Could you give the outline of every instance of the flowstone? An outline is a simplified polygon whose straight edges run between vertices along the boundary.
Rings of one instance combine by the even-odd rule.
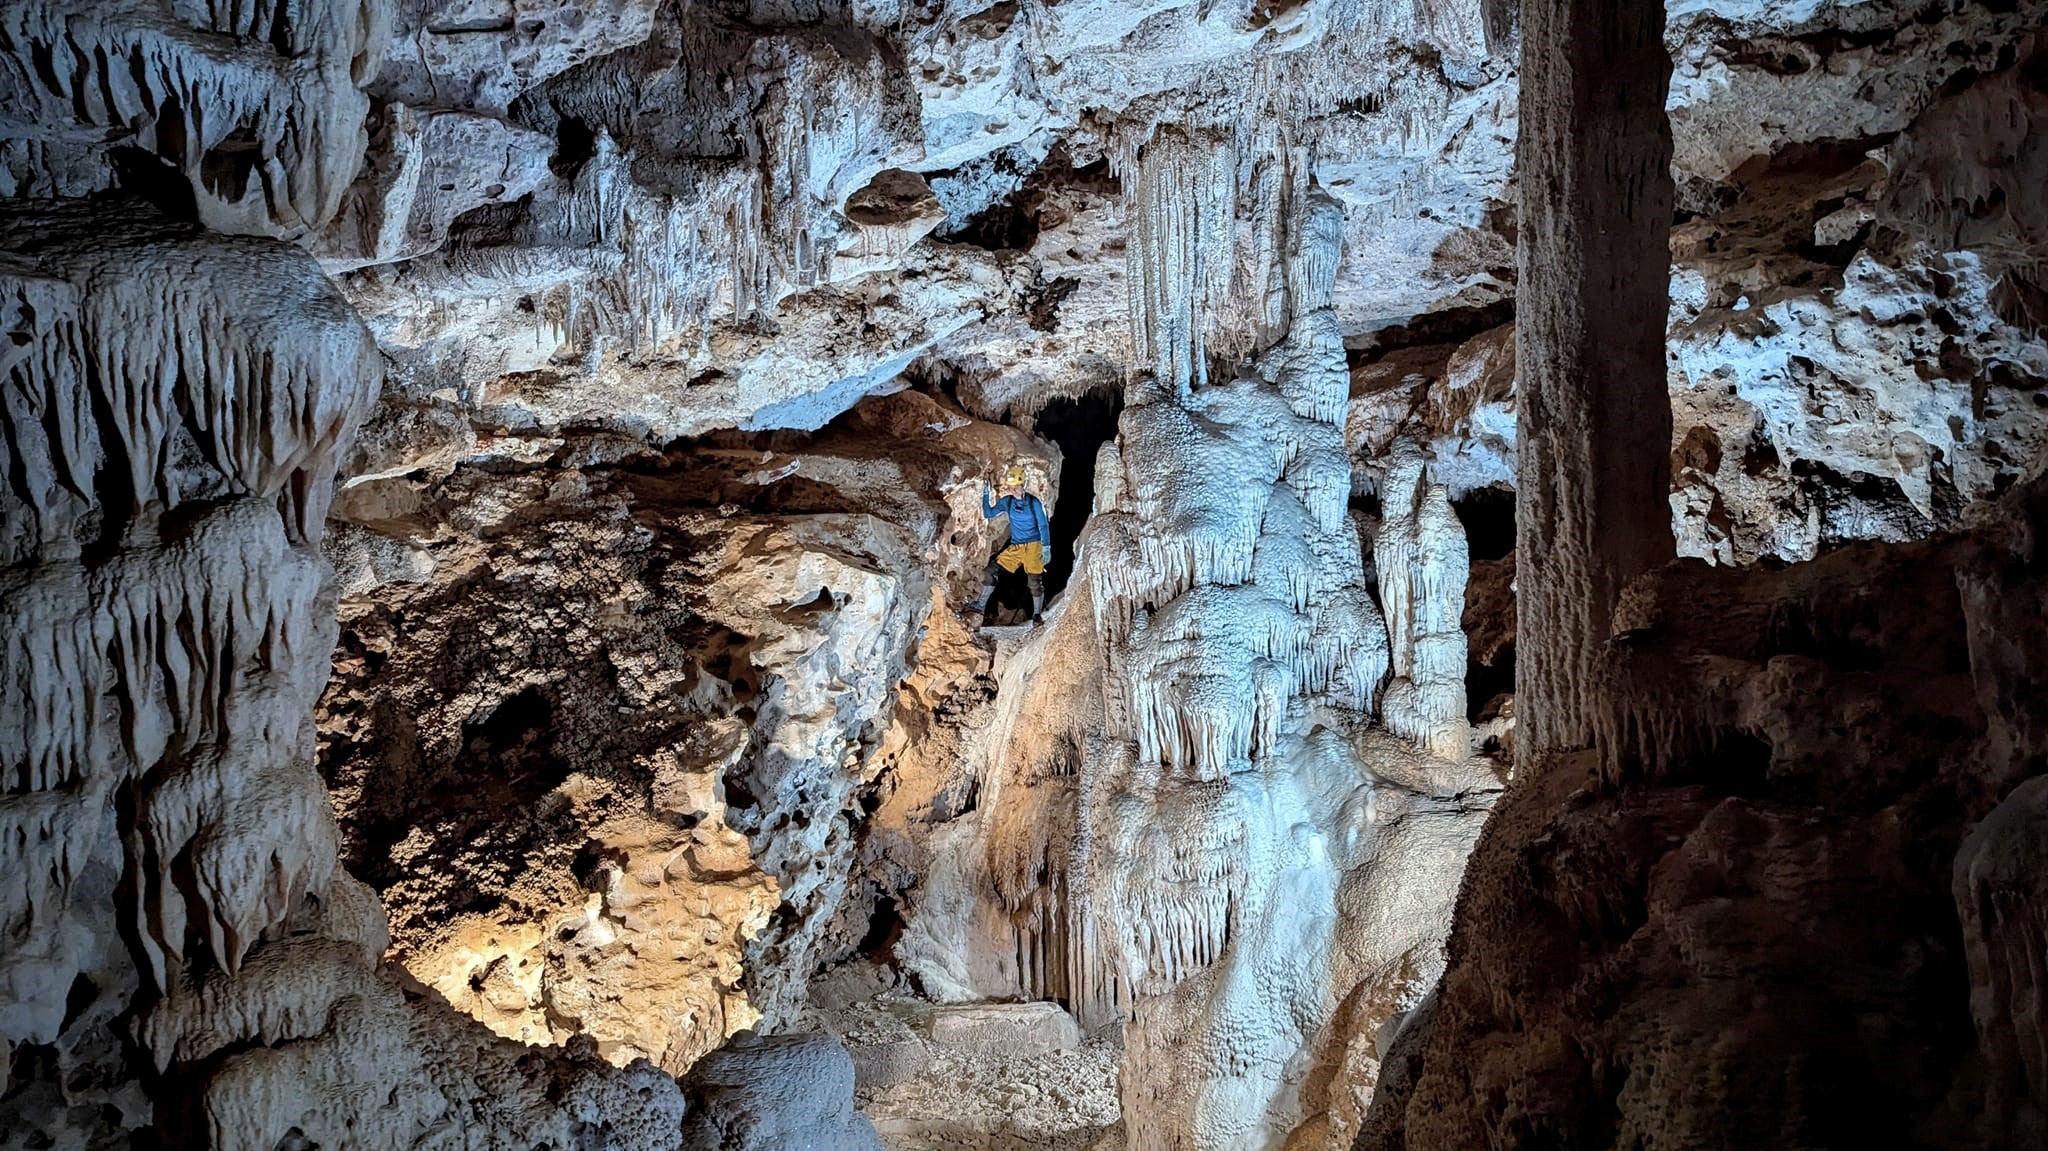
[[[1460,866],[1498,782],[1467,748],[1462,715],[1408,744],[1372,726],[1374,693],[1391,666],[1387,627],[1367,585],[1342,431],[1349,377],[1329,302],[1341,236],[1336,208],[1283,153],[1256,210],[1270,211],[1280,323],[1243,377],[1209,384],[1177,370],[1134,385],[1116,443],[1098,459],[1096,512],[1082,540],[1077,579],[1047,627],[1021,642],[1000,668],[995,715],[966,752],[978,791],[977,810],[938,829],[934,873],[916,894],[899,955],[925,988],[945,998],[1051,998],[1069,1004],[1086,1027],[1122,1025],[1121,1111],[1130,1148],[1263,1147],[1280,1142],[1309,1115],[1358,1115],[1371,1085],[1370,1031],[1423,993],[1441,962],[1438,950]],[[1430,648],[1463,607],[1462,580],[1435,571],[1464,557],[1457,522],[1431,510],[1426,538],[1456,533],[1459,546],[1411,547],[1414,595],[1403,603],[1408,682],[1428,679],[1443,656]],[[1162,305],[1136,315],[1190,314],[1202,265],[1170,260],[1155,271]],[[1167,163],[1184,164],[1185,139],[1165,135]]]

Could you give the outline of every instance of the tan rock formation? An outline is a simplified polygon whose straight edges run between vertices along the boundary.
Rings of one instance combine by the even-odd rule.
[[[428,576],[366,587],[345,601],[336,681],[322,705],[323,764],[345,822],[351,865],[378,885],[396,923],[397,956],[413,975],[504,1035],[544,1044],[589,1035],[615,1063],[645,1056],[677,1075],[742,1028],[793,1024],[806,997],[805,975],[858,940],[840,915],[857,844],[858,799],[902,742],[884,738],[911,663],[957,620],[925,621],[936,597],[978,579],[987,526],[978,509],[980,478],[1030,446],[1012,433],[968,420],[916,394],[870,400],[822,436],[691,448],[666,459],[599,436],[539,443],[534,464],[460,469],[444,480],[396,478],[351,488],[342,505],[382,538],[427,541]]]

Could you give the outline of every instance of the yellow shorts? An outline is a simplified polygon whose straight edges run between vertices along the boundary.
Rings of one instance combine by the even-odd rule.
[[[1004,571],[1013,573],[1022,568],[1027,574],[1039,575],[1045,572],[1044,545],[1038,541],[1008,546],[996,556],[996,562]]]

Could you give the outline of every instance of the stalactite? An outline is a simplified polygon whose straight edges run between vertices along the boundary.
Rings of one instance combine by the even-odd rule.
[[[1174,125],[1160,125],[1135,161],[1135,190],[1131,198],[1130,288],[1133,333],[1157,380],[1181,395],[1208,383],[1212,318],[1226,304],[1235,271],[1237,165],[1234,140],[1222,132],[1195,132]]]
[[[89,865],[128,875],[127,904],[115,910],[149,985],[167,990],[193,962],[233,972],[260,939],[333,878],[338,843],[322,786],[311,770],[305,716],[325,674],[332,632],[320,625],[324,572],[316,550],[335,468],[381,383],[381,361],[367,333],[306,255],[273,241],[211,236],[136,208],[75,204],[0,211],[0,238],[11,255],[0,280],[19,354],[8,357],[1,458],[13,492],[0,511],[8,568],[0,593],[11,612],[0,635],[1,864],[13,879],[0,892],[0,939],[11,941],[4,988],[66,987],[88,956],[72,946],[16,948],[26,938],[81,939],[80,919],[108,913],[72,907],[72,889]],[[40,1015],[8,1038],[47,1043],[62,1021]]]
[[[295,475],[328,478],[338,449],[365,415],[380,377],[380,359],[367,333],[313,269],[298,263],[281,270],[264,242],[198,238],[179,226],[144,223],[114,243],[77,244],[82,229],[98,230],[90,213],[69,210],[51,217],[0,216],[0,229],[48,235],[20,246],[32,262],[0,282],[0,299],[13,300],[31,351],[12,362],[8,397],[14,432],[0,452],[21,489],[0,515],[0,539],[13,559],[35,550],[75,548],[103,466],[122,468],[125,505],[100,509],[116,518],[205,496],[173,456],[182,438],[225,478],[231,492],[284,498],[295,537],[316,542],[326,513],[327,484],[293,485]],[[298,334],[288,345],[273,345],[265,334],[278,329]]]
[[[1252,217],[1253,234],[1252,265],[1257,278],[1252,286],[1257,299],[1258,346],[1262,350],[1276,343],[1286,334],[1291,313],[1284,273],[1288,215],[1283,209],[1285,198],[1292,193],[1289,165],[1268,158],[1257,165],[1251,182],[1254,201]]]
[[[1319,188],[1292,190],[1297,207],[1290,216],[1292,224],[1288,235],[1285,277],[1295,314],[1304,318],[1323,312],[1332,306],[1334,287],[1340,260],[1344,220],[1343,211],[1337,201]]]
[[[19,102],[9,115],[18,123],[74,124],[85,131],[10,133],[0,144],[0,193],[12,196],[80,196],[114,184],[110,142],[129,132],[189,182],[202,220],[216,230],[292,238],[319,229],[333,216],[362,159],[368,100],[358,88],[370,81],[387,33],[387,10],[381,3],[335,3],[208,10],[205,23],[182,27],[168,16],[147,20],[96,5],[14,4],[0,18],[0,50],[9,56]],[[36,67],[35,60],[74,61],[76,68]],[[198,15],[178,6],[177,17]]]

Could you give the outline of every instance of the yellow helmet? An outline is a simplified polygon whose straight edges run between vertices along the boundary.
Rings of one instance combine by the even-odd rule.
[[[1012,463],[1003,474],[1003,482],[1005,486],[1021,486],[1026,482],[1027,476],[1026,469],[1020,464]]]

